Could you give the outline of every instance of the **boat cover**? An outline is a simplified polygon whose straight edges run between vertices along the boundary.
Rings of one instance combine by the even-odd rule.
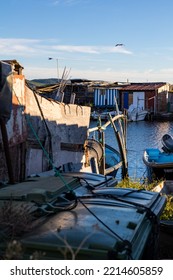
[[[173,140],[172,136],[168,134],[164,134],[162,138],[163,149],[168,152],[169,152],[173,153]]]
[[[31,230],[21,237],[20,240],[24,249],[24,258],[31,258],[34,253],[38,251],[42,259],[96,259],[142,259],[146,253],[148,246],[150,254],[154,254],[156,246],[159,222],[159,218],[165,206],[166,199],[158,193],[142,190],[122,188],[116,188],[115,179],[112,178],[112,185],[111,182],[111,177],[99,176],[96,181],[97,174],[87,176],[79,172],[79,177],[75,174],[71,177],[64,174],[42,178],[39,177],[33,178],[16,186],[10,186],[0,190],[1,201],[13,200],[15,204],[15,208],[22,204],[26,207],[34,219]],[[4,242],[0,241],[0,246],[4,246]],[[156,257],[150,255],[149,259]]]
[[[140,259],[144,250],[145,245],[152,230],[151,222],[147,221],[144,213],[139,213],[131,207],[126,206],[121,203],[108,202],[108,201],[90,198],[90,199],[81,200],[87,208],[84,207],[80,202],[73,211],[68,211],[61,212],[57,215],[51,218],[34,232],[28,236],[22,239],[22,243],[29,257],[35,251],[40,251],[44,254],[46,259],[73,259],[73,253],[76,259]],[[127,220],[128,215],[132,217]]]

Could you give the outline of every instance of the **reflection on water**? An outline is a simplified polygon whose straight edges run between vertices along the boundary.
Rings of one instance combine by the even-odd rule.
[[[157,148],[161,149],[162,147],[161,139],[163,135],[167,133],[173,135],[173,122],[158,122],[156,121],[152,122],[144,121],[139,122],[129,122],[127,126],[127,147],[128,169],[128,173],[131,178],[142,178],[146,177],[146,168],[144,164],[142,159],[144,150],[147,148]],[[111,126],[106,127],[105,137],[106,143],[116,148],[117,148],[117,144],[115,140],[114,132]],[[98,123],[92,121],[90,127],[96,126]],[[118,180],[121,176],[121,173],[118,171]]]

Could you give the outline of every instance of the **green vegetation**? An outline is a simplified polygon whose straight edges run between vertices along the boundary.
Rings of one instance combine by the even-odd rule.
[[[142,184],[140,180],[135,179],[135,181],[128,177],[126,177],[126,178],[119,182],[117,186],[117,187],[128,188],[132,188],[140,190],[140,189],[147,190],[149,191],[154,189],[155,186],[159,184],[159,182],[157,181],[153,181],[152,183],[148,183],[148,180],[143,180]]]
[[[153,191],[154,188],[161,182],[157,181],[153,181],[152,183],[148,184],[146,179],[142,184],[139,179],[139,182],[138,180],[134,181],[128,177],[118,183],[117,187],[128,188],[132,188],[140,190],[144,189],[145,190]],[[173,195],[168,195],[164,194],[162,195],[166,196],[167,202],[163,212],[160,218],[162,220],[173,220]]]
[[[30,88],[41,87],[43,87],[48,86],[46,87],[57,84],[59,81],[60,80],[56,79],[52,78],[53,79],[42,79],[26,80],[26,81]]]
[[[166,195],[167,201],[166,205],[160,219],[163,220],[173,220],[173,196],[171,195]]]

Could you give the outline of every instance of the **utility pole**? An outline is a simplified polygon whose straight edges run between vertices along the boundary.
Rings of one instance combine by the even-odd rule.
[[[57,74],[57,78],[59,82],[59,63],[58,58],[55,59],[56,61]],[[54,58],[50,57],[49,56],[48,60],[54,60]]]

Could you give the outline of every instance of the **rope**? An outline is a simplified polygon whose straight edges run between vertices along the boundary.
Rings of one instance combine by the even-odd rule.
[[[31,129],[42,150],[43,150],[43,152],[55,173],[56,178],[57,177],[59,176],[62,181],[69,191],[73,192],[73,191],[63,177],[58,170],[54,165],[53,162],[50,157],[48,153],[44,147],[43,146],[33,126],[30,120],[30,119],[29,115],[25,114],[24,115],[26,120],[26,121]],[[17,99],[19,104],[21,107],[21,111],[24,113],[24,108],[19,99],[13,87],[13,91]],[[38,106],[38,103],[37,104]]]
[[[89,213],[93,216],[105,227],[118,239],[122,242],[122,244],[123,248],[127,250],[129,258],[131,258],[132,244],[127,240],[125,240],[122,238],[114,231],[107,225],[85,205],[82,200],[78,197],[76,195],[60,173],[54,165],[53,161],[52,160],[46,150],[43,146],[32,124],[30,120],[30,116],[25,114],[25,116],[26,120],[32,131],[41,148],[42,149],[44,154],[48,160],[52,167],[55,172],[55,176],[59,176],[62,181],[67,188],[74,196],[75,200],[74,207],[77,205],[77,199]],[[13,90],[18,100],[19,104],[21,107],[22,111],[24,111],[22,106],[14,90],[13,88]],[[58,206],[56,209],[53,209],[54,208],[52,205],[52,209],[54,213],[55,210],[58,211],[60,210]],[[116,196],[116,198],[118,201],[119,199]],[[69,208],[66,208],[66,210],[69,210]],[[115,199],[115,197],[113,198]],[[73,209],[73,206],[72,207]]]
[[[87,207],[85,203],[83,203],[81,199],[78,197],[77,196],[78,201],[82,204],[84,208],[86,208],[88,212],[94,216],[99,222],[113,234],[116,238],[122,242],[122,245],[123,249],[126,249],[128,253],[128,256],[131,260],[132,258],[131,254],[132,250],[132,244],[127,240],[125,240],[122,238],[114,231],[107,225],[96,215]]]
[[[30,123],[29,115],[25,115],[27,122],[31,129],[35,137],[43,151],[43,152],[48,160],[53,169],[55,173],[56,178],[57,177],[59,176],[62,181],[65,185],[69,191],[72,191],[71,187],[70,187],[61,174],[58,169],[54,166],[53,162],[50,157],[46,150],[43,146],[38,136],[33,127],[31,121]]]

